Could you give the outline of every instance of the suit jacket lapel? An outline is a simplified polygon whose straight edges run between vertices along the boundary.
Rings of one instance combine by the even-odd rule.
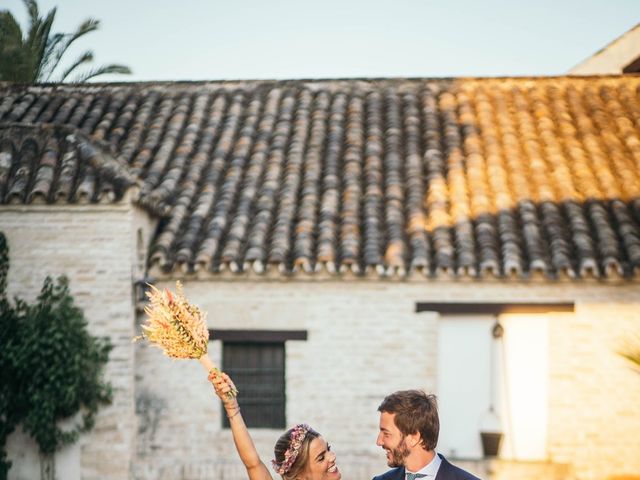
[[[405,469],[404,467],[400,467],[397,472],[397,475],[395,476],[395,480],[405,480]]]
[[[442,455],[438,454],[439,455],[441,459],[441,463],[437,474],[435,478],[435,480],[448,480],[449,478],[449,468],[450,464],[449,463]]]

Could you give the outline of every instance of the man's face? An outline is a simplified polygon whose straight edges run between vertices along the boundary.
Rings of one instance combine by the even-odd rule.
[[[386,452],[387,463],[389,467],[395,467],[404,466],[405,460],[410,453],[410,450],[405,437],[395,424],[395,414],[381,411],[379,427],[379,434],[377,438],[376,445],[382,447]]]

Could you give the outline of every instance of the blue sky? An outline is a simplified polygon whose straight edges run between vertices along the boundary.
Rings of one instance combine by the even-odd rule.
[[[85,37],[72,55],[90,47],[95,53],[96,64],[123,63],[133,68],[134,76],[101,77],[105,80],[193,80],[380,77],[514,76],[562,74],[640,21],[640,0],[537,0],[528,2],[511,0],[445,0],[341,1],[270,0],[252,1],[230,0],[39,0],[41,13],[59,5],[54,31],[70,31],[89,15],[102,21],[101,30]],[[0,0],[1,8],[9,8],[21,21],[26,19],[21,0]]]

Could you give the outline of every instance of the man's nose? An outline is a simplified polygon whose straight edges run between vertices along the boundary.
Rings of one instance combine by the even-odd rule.
[[[382,440],[382,436],[380,433],[377,438],[376,443],[377,446],[381,446],[383,445]]]

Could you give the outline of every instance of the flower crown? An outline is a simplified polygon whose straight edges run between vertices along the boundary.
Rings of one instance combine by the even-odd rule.
[[[308,424],[298,424],[291,430],[289,446],[284,454],[284,460],[279,464],[275,459],[271,462],[277,474],[284,475],[289,471],[299,455],[302,445],[310,428]]]

